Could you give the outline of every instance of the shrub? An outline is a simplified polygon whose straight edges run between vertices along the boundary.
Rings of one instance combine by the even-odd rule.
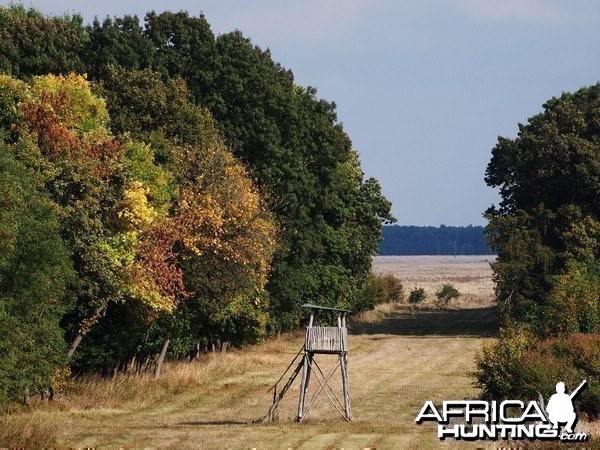
[[[553,287],[549,297],[549,302],[543,331],[547,334],[566,334],[582,332],[587,333],[600,331],[600,266],[594,261],[588,263],[571,261],[567,265],[566,273],[555,278]]]
[[[355,303],[352,305],[356,311],[363,311],[372,310],[376,306],[383,303],[395,303],[404,301],[405,296],[402,283],[394,274],[379,275],[371,273],[368,278],[364,287],[358,292]]]
[[[427,296],[423,287],[414,287],[416,288],[412,289],[409,295],[408,302],[411,304],[416,304],[420,303],[425,300]]]
[[[572,392],[584,379],[588,380],[588,384],[575,399],[578,404],[578,411],[586,413],[590,418],[597,419],[600,415],[600,387],[597,382],[600,377],[600,335],[579,333],[564,337],[550,338],[539,342],[524,354],[522,369],[529,382],[527,393],[540,392],[547,400],[555,391],[555,386],[558,381],[564,381],[567,386],[568,392]]]
[[[450,283],[446,283],[435,293],[436,299],[434,303],[436,307],[440,308],[447,307],[451,299],[457,298],[461,295],[459,291]]]
[[[405,301],[405,295],[403,286],[401,280],[394,275],[389,273],[380,277],[382,281],[384,286],[384,290],[385,302],[399,303]]]
[[[523,384],[521,367],[524,353],[535,343],[535,337],[529,330],[523,327],[510,327],[500,329],[500,335],[497,341],[485,344],[481,353],[477,354],[475,359],[476,365],[474,385],[481,389],[483,398],[501,400],[507,398],[519,397],[520,388]]]
[[[600,378],[600,334],[574,334],[567,337],[557,337],[538,341],[531,332],[523,328],[511,328],[501,330],[499,341],[485,346],[481,354],[476,357],[475,385],[481,389],[483,397],[498,400],[510,398],[526,401],[537,399],[539,392],[546,401],[555,391],[556,382],[564,381],[570,393],[585,379],[589,382],[576,398],[576,409],[593,419],[600,417],[600,387],[596,381]]]
[[[381,277],[374,274],[370,274],[364,287],[357,294],[356,300],[353,304],[353,308],[357,312],[372,310],[379,304],[383,303],[385,300],[385,287]]]

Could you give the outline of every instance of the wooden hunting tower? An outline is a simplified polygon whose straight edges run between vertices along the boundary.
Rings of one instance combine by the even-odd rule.
[[[273,387],[274,392],[272,405],[264,420],[269,421],[274,420],[277,407],[280,401],[291,386],[298,374],[302,371],[297,420],[301,422],[311,409],[320,393],[324,391],[336,410],[347,420],[351,419],[349,388],[348,384],[348,337],[345,319],[350,310],[326,307],[310,304],[306,304],[301,307],[310,309],[310,317],[306,332],[304,345],[278,381]],[[315,354],[322,354],[336,356],[337,360],[327,374],[323,372],[315,359]],[[340,367],[342,386],[343,404],[328,383]],[[318,316],[324,312],[333,313],[337,323],[333,326],[323,326],[318,324]],[[298,365],[279,394],[277,396],[277,386],[301,354],[302,358]],[[308,402],[306,401],[307,393],[312,376],[317,381],[319,386]]]

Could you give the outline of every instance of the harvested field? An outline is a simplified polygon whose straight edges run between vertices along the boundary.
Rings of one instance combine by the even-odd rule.
[[[297,382],[281,403],[278,422],[260,424],[272,401],[272,394],[266,392],[279,377],[303,344],[303,332],[289,333],[260,345],[223,354],[209,354],[194,363],[168,363],[160,380],[149,377],[86,378],[77,380],[55,403],[35,403],[30,410],[14,413],[0,423],[0,444],[11,447],[138,447],[299,449],[368,448],[393,449],[482,448],[487,443],[446,440],[442,443],[436,438],[436,424],[415,425],[415,418],[426,400],[434,401],[470,399],[477,397],[469,372],[474,368],[474,356],[486,340],[493,339],[497,329],[487,257],[437,258],[385,257],[374,260],[377,272],[393,272],[405,281],[435,290],[442,282],[451,281],[467,296],[446,310],[435,310],[426,305],[414,308],[403,305],[382,305],[374,311],[353,319],[350,325],[349,377],[353,421],[345,422],[322,394],[304,423],[295,423],[299,387]],[[319,363],[326,371],[332,362],[331,357],[321,355]],[[582,424],[587,432],[598,434],[597,425]],[[332,378],[334,391],[340,392],[340,376]],[[499,443],[492,443],[488,447],[496,449]]]
[[[462,301],[460,298],[455,306],[460,307],[472,307],[476,305],[489,306],[493,299],[494,286],[492,280],[492,272],[489,264],[495,260],[495,255],[476,255],[471,256],[381,256],[374,258],[373,272],[381,274],[391,273],[401,279],[407,293],[415,287],[423,287],[429,298],[424,304],[431,304],[435,292],[443,283],[451,283],[463,294]]]

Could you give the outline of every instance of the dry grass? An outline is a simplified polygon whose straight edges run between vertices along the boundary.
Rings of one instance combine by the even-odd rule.
[[[36,410],[6,415],[0,420],[0,446],[7,448],[49,448],[56,447],[58,435],[55,425],[49,420],[45,411]]]
[[[388,303],[386,304],[379,305],[376,309],[359,313],[354,315],[350,317],[350,323],[370,324],[380,322],[389,316],[403,307],[403,305],[395,303]]]
[[[306,421],[301,424],[294,423],[299,389],[297,382],[281,404],[278,422],[266,424],[256,422],[266,414],[273,398],[267,392],[303,344],[303,332],[298,332],[271,339],[261,345],[225,354],[209,355],[192,364],[167,364],[162,379],[122,377],[106,380],[90,377],[77,380],[70,391],[51,404],[37,403],[28,411],[16,412],[0,423],[0,446],[21,447],[87,447],[270,448],[314,449],[319,448],[449,448],[477,447],[481,444],[437,440],[435,426],[430,424],[416,425],[414,421],[425,400],[464,399],[477,396],[468,373],[473,369],[473,356],[495,331],[494,311],[488,307],[491,293],[482,291],[488,280],[479,277],[486,269],[482,264],[471,266],[475,273],[470,276],[467,270],[457,271],[455,266],[437,268],[447,276],[466,277],[455,282],[464,292],[463,303],[448,311],[430,310],[426,306],[414,309],[401,305],[384,305],[350,324],[349,372],[353,419],[349,424],[343,421],[324,396],[320,397]],[[400,276],[423,277],[420,285],[437,285],[439,274],[433,273],[434,281],[426,278],[426,263],[419,259],[412,268],[408,267],[410,261],[402,261]],[[318,362],[326,371],[334,359],[322,355]],[[386,261],[382,268],[379,258],[374,267],[382,272],[394,267]],[[337,375],[333,387],[339,393],[340,383]]]

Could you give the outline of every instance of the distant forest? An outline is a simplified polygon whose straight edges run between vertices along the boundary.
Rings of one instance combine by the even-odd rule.
[[[440,227],[426,226],[394,226],[384,226],[382,232],[382,240],[379,245],[381,255],[464,255],[487,254],[493,253],[486,243],[483,226],[474,226],[458,227],[441,225]]]

